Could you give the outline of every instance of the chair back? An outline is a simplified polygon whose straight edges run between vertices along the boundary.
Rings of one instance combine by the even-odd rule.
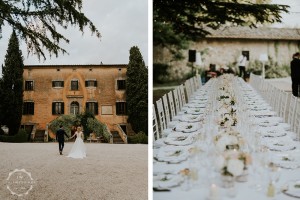
[[[153,132],[153,142],[158,139],[160,138],[159,130],[158,128],[157,117],[154,104],[152,105],[153,109],[153,116],[152,120]]]
[[[172,91],[171,91],[167,94],[168,96],[169,103],[170,105],[170,109],[171,119],[172,121],[175,115],[176,115],[175,104],[174,103]]]
[[[167,94],[165,94],[165,96],[164,94],[162,98],[163,100],[163,104],[165,112],[166,122],[166,126],[168,126],[171,120],[170,115],[170,111],[168,103]]]
[[[160,132],[161,132],[166,129],[167,125],[166,126],[165,111],[164,113],[162,98],[160,98],[160,99],[156,101],[156,104],[158,116],[158,120],[160,128]]]

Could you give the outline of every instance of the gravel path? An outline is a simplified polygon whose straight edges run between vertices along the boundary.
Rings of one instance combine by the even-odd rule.
[[[65,157],[71,148],[73,143],[67,142],[64,149],[64,155],[59,155],[58,150],[58,143],[0,143],[0,200],[20,199],[37,200],[43,199],[54,200],[58,199],[63,200],[74,200],[79,199],[94,200],[146,200],[148,197],[148,163],[147,159],[148,155],[148,149],[147,145],[136,144],[134,145],[85,143],[87,150],[87,158],[83,159],[74,159]],[[19,197],[11,194],[7,187],[9,183],[7,180],[9,173],[16,169],[24,169],[31,174],[34,181],[33,188],[27,196]]]

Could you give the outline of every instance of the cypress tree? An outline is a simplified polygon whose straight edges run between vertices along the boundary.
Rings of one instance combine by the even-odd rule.
[[[22,114],[23,94],[23,58],[22,53],[19,48],[19,42],[15,32],[14,30],[9,41],[7,52],[5,56],[4,66],[2,66],[2,70],[1,93],[1,107],[0,105],[2,118],[1,124],[6,125],[9,129],[9,135],[13,135],[17,134],[21,123]]]
[[[141,131],[148,135],[148,70],[145,65],[143,58],[138,47],[134,45],[130,50],[129,62],[126,75],[127,75],[126,86],[126,97],[128,116],[128,122],[132,124],[132,129],[137,133]]]

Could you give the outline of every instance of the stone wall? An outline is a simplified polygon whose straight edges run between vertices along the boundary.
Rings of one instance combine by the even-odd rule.
[[[25,66],[24,73],[24,82],[27,80],[34,80],[34,91],[24,91],[24,101],[34,101],[34,115],[23,115],[22,120],[22,124],[31,123],[37,123],[37,129],[45,130],[46,124],[54,120],[58,115],[52,115],[52,102],[57,101],[64,101],[64,114],[70,114],[70,106],[71,102],[75,101],[79,103],[79,113],[83,112],[85,109],[85,103],[88,101],[93,101],[98,102],[98,115],[94,116],[101,122],[107,124],[110,130],[115,129],[115,124],[127,124],[128,115],[116,115],[116,101],[126,101],[125,90],[117,90],[117,79],[126,79],[126,65],[80,65],[68,66],[59,65],[55,66]],[[64,80],[64,88],[58,88],[52,87],[52,81],[56,80]],[[97,80],[97,87],[85,87],[85,80]],[[71,90],[71,80],[75,80],[74,79],[79,81],[79,89],[75,91]],[[111,109],[112,113],[106,112]]]
[[[299,50],[300,45],[299,41],[277,40],[261,40],[239,39],[208,39],[190,44],[189,48],[201,53],[203,65],[199,66],[199,68],[206,69],[208,68],[210,64],[216,64],[217,67],[220,67],[236,65],[236,62],[242,51],[249,51],[250,57],[249,62],[253,62],[259,60],[260,54],[266,54],[270,57],[276,62],[280,65],[289,65],[293,54]],[[168,50],[164,49],[160,47],[153,47],[153,56],[154,58],[153,63],[161,63],[168,64],[172,67],[169,69],[170,79],[175,79],[179,77],[178,74],[182,77],[186,74],[191,72],[191,67],[186,66],[192,63],[188,63],[188,49],[183,51],[183,55],[185,56],[185,59],[180,61],[172,61],[172,57]]]

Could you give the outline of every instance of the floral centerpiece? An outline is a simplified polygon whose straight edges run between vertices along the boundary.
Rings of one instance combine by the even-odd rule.
[[[227,150],[231,150],[236,149],[234,150],[239,150],[242,145],[244,144],[244,140],[243,139],[239,134],[239,133],[234,131],[230,131],[228,132],[222,133],[215,136],[214,140],[216,147],[216,148],[219,152],[223,152]]]
[[[226,114],[222,114],[219,119],[219,125],[222,127],[228,127],[235,126],[237,123],[237,119],[235,115],[236,114],[232,115],[229,113],[224,113]]]
[[[238,178],[242,177],[244,178],[245,172],[247,172],[247,167],[251,164],[252,160],[250,154],[234,150],[230,150],[225,152],[221,155],[218,158],[216,162],[217,167],[220,171],[222,176],[225,181],[223,182],[226,184],[232,184],[231,182]],[[223,186],[227,187],[229,186],[225,185]],[[245,179],[243,179],[243,180],[247,180]]]

